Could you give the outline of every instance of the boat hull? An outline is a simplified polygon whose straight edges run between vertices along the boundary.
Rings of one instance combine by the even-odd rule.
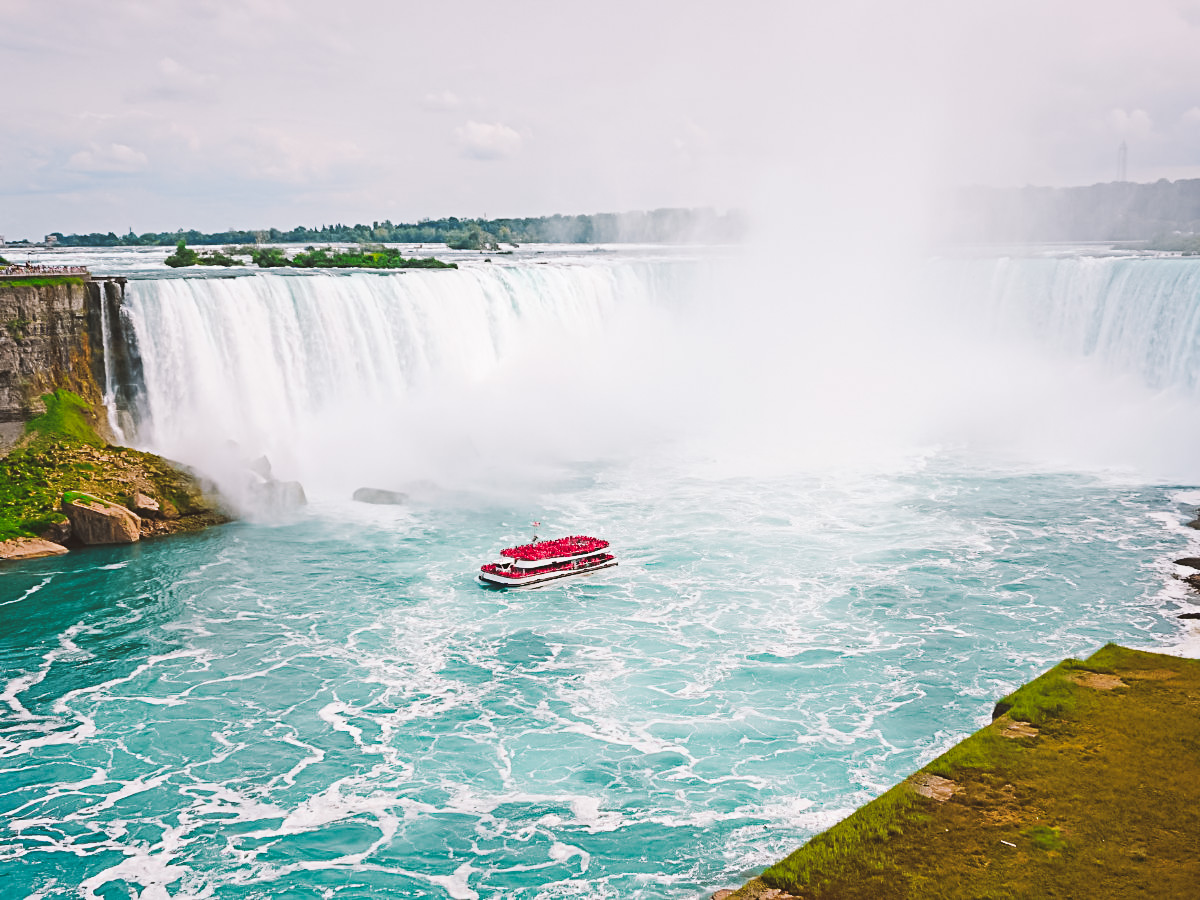
[[[566,571],[553,571],[514,577],[493,573],[481,572],[478,577],[481,583],[487,586],[508,589],[530,587],[544,584],[551,581],[590,574],[617,565],[617,560],[609,560],[590,566],[577,568]]]

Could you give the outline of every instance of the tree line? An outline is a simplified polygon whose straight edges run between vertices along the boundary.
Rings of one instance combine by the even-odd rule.
[[[623,243],[734,242],[742,238],[747,227],[743,215],[737,212],[719,213],[713,209],[664,209],[636,212],[491,219],[462,219],[455,217],[422,220],[414,224],[396,224],[388,220],[356,225],[334,224],[312,228],[302,226],[290,229],[234,230],[210,233],[183,229],[172,232],[127,233],[51,234],[59,246],[171,246],[183,240],[186,244],[200,246],[222,245],[350,243],[445,243],[457,249],[491,249],[500,244],[543,243]]]

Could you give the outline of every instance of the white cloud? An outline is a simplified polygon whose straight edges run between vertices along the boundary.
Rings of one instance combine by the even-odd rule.
[[[523,141],[521,135],[510,127],[501,123],[488,124],[469,121],[464,125],[456,129],[455,133],[465,155],[471,158],[481,160],[496,160],[511,157],[521,150]]]
[[[463,105],[462,99],[454,93],[448,90],[426,94],[421,103],[422,107],[431,111],[448,111],[457,109]]]
[[[92,143],[88,148],[76,152],[69,159],[65,167],[73,171],[96,173],[137,173],[147,168],[149,160],[145,154],[124,144],[114,143],[103,146]]]
[[[1193,126],[1200,125],[1200,106],[1193,106],[1181,115],[1181,119],[1182,123],[1189,126]]]
[[[176,88],[197,89],[201,88],[215,80],[214,76],[198,73],[186,67],[170,57],[164,57],[159,61],[158,66],[159,73],[168,84]]]

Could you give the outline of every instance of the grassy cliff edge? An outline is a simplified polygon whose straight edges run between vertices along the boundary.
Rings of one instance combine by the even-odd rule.
[[[75,491],[103,497],[132,510],[138,493],[155,500],[163,510],[162,518],[144,524],[146,534],[161,534],[198,529],[227,520],[194,476],[159,456],[108,444],[97,435],[95,413],[82,397],[62,389],[42,396],[47,412],[27,422],[24,436],[0,462],[0,541],[45,536],[54,541],[66,520],[61,510],[62,496]]]
[[[734,893],[719,892],[730,900],[797,897],[806,900],[932,898],[1132,897],[1193,898],[1200,880],[1200,694],[1200,661],[1139,651],[1108,644],[1084,661],[1068,659],[997,703],[994,721],[883,795],[823,833]]]

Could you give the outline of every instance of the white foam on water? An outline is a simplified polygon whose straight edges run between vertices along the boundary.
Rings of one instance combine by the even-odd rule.
[[[79,894],[88,900],[102,900],[95,890],[114,882],[125,882],[141,886],[140,900],[168,900],[172,897],[167,887],[188,875],[191,871],[188,866],[172,864],[171,860],[187,842],[182,839],[180,829],[165,828],[159,846],[152,848],[123,848],[126,858],[80,883]],[[208,891],[199,895],[176,893],[175,900],[211,896]]]
[[[474,890],[470,888],[468,882],[471,875],[478,870],[469,863],[462,863],[450,876],[442,876],[430,875],[424,876],[431,884],[443,888],[452,900],[478,900],[479,894]]]
[[[53,580],[53,576],[48,576],[41,581],[28,589],[18,598],[0,603],[0,606],[7,606],[22,602],[26,599],[39,591],[47,585]]]
[[[550,859],[559,864],[565,864],[575,857],[579,858],[579,870],[580,874],[586,873],[591,861],[591,855],[581,848],[555,841],[551,846],[549,852]]]
[[[39,669],[31,673],[11,679],[0,694],[0,700],[6,703],[20,719],[33,719],[33,715],[21,704],[17,697],[44,680],[55,662],[65,659],[85,659],[91,655],[81,649],[74,643],[74,638],[80,634],[90,632],[95,630],[81,622],[67,629],[57,637],[59,646],[43,655],[43,662]],[[31,590],[40,589],[47,581]]]

